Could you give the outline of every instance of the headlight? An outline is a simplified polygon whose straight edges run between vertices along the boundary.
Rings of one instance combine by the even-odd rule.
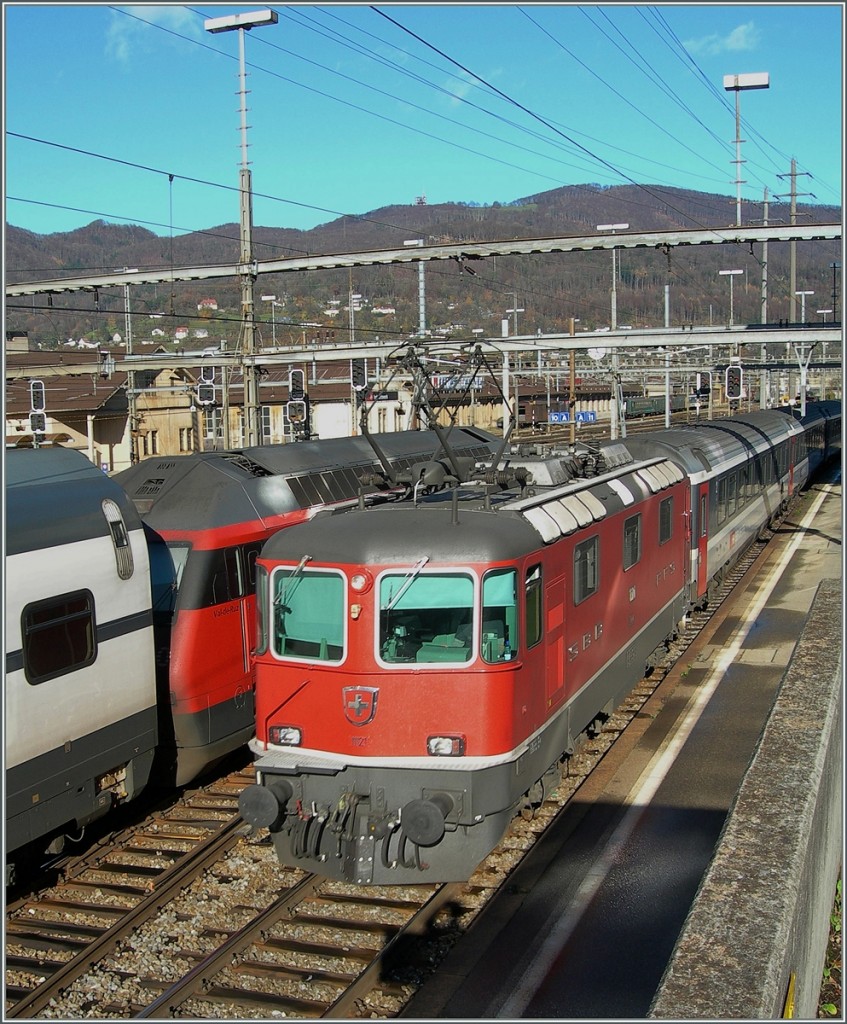
[[[272,725],[268,731],[268,738],[270,743],[275,745],[292,746],[300,746],[302,742],[302,730],[298,727],[287,725]]]
[[[427,740],[427,751],[430,756],[450,756],[455,757],[464,755],[465,749],[465,738],[462,734],[452,736],[430,736]]]

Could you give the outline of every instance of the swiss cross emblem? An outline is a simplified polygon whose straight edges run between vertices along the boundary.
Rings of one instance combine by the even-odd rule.
[[[345,687],[342,692],[344,712],[347,719],[352,725],[363,726],[372,721],[376,712],[379,689],[375,687],[363,687]]]

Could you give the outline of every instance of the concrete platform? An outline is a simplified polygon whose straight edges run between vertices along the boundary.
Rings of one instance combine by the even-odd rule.
[[[734,803],[713,859],[687,919],[649,1014],[652,1018],[729,1019],[816,1018],[828,930],[828,920],[842,857],[843,689],[842,581],[825,579],[820,586],[753,761]]]

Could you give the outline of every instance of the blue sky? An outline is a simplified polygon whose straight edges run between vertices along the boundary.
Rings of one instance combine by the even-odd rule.
[[[724,75],[768,71],[771,88],[741,93],[744,199],[787,193],[791,158],[798,160],[798,190],[828,204],[841,203],[843,131],[843,8],[841,4],[527,5],[399,4],[381,6],[310,4],[277,8],[279,23],[246,33],[249,141],[256,225],[303,228],[426,196],[427,202],[506,202],[568,184],[661,184],[735,196],[735,97],[723,89]],[[161,235],[237,222],[240,151],[237,33],[206,33],[204,18],[260,9],[262,5],[141,6],[4,4],[5,222],[41,233],[72,230],[96,219],[140,224]]]

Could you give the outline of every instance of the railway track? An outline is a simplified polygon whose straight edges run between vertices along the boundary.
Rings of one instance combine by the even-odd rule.
[[[252,781],[252,769],[236,772],[186,795],[171,808],[121,832],[65,866],[61,883],[6,906],[6,1016],[63,1019],[71,1017],[240,1019],[274,1017],[394,1017],[439,964],[613,744],[763,550],[771,533],[753,544],[726,579],[707,610],[693,613],[651,674],[643,679],[611,716],[599,720],[581,748],[569,759],[558,789],[520,812],[506,836],[466,883],[447,885],[356,887],[299,871],[280,869],[267,833],[252,834],[237,815],[237,794]]]

